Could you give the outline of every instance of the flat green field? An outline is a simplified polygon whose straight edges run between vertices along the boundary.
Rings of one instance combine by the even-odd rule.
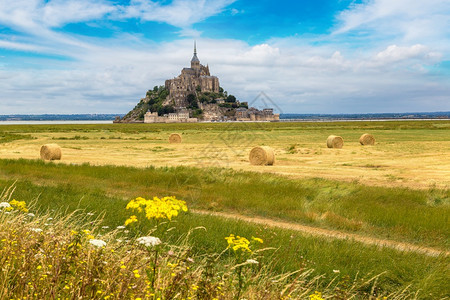
[[[393,121],[387,122],[278,123],[172,124],[51,125],[29,126],[0,126],[0,187],[7,187],[16,182],[15,198],[35,202],[36,207],[43,211],[50,209],[71,211],[80,208],[104,215],[104,223],[109,226],[122,225],[127,216],[125,205],[131,198],[174,195],[187,201],[189,208],[204,211],[219,212],[267,219],[267,226],[192,213],[181,215],[172,234],[166,238],[175,241],[176,236],[196,226],[205,226],[207,230],[196,232],[192,237],[193,248],[199,253],[219,252],[227,245],[223,238],[231,233],[246,236],[261,236],[275,250],[271,259],[274,273],[310,268],[318,275],[325,275],[324,285],[336,278],[381,275],[377,284],[380,290],[393,291],[408,287],[413,292],[419,291],[417,298],[430,299],[449,297],[450,262],[447,254],[450,247],[450,121]],[[440,251],[442,255],[432,256],[416,251],[402,251],[370,245],[350,240],[340,240],[304,234],[296,231],[271,227],[270,220],[306,225],[315,228],[408,244]],[[275,149],[276,161],[275,166],[250,166],[248,159],[250,148],[267,144]],[[39,147],[45,143],[58,143],[62,148],[62,160],[55,163],[39,162]],[[344,137],[344,149],[326,149],[326,138],[330,133]],[[372,133],[377,141],[376,146],[362,146],[357,142],[362,133]],[[168,135],[173,132],[182,133],[182,144],[168,144]]]

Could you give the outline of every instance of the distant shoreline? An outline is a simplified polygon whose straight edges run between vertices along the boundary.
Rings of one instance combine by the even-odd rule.
[[[38,120],[40,121],[32,120],[18,120],[6,121],[0,120],[0,126],[3,125],[62,125],[67,124],[65,125],[76,124],[113,124],[113,120],[107,121],[109,120]]]
[[[357,114],[280,114],[280,118],[279,122],[328,122],[351,121],[405,121],[409,120],[413,121],[424,120],[450,120],[450,112],[421,112],[411,113],[408,112],[404,113],[379,113]],[[119,114],[86,114],[58,115],[54,114],[36,115],[14,115],[0,115],[0,125],[18,125],[22,124],[26,125],[63,124],[112,124],[116,116],[124,116]]]
[[[278,121],[238,121],[216,122],[206,121],[202,122],[192,123],[191,124],[220,123],[280,123],[298,122],[315,123],[338,122],[380,122],[403,121],[450,121],[450,118],[413,119],[405,119],[399,118],[401,119],[281,119]],[[0,121],[0,126],[5,125],[84,125],[107,124],[113,124],[113,121],[95,120],[59,120],[37,121]],[[145,124],[142,122],[135,122],[133,123],[120,123],[123,124]],[[184,124],[182,123],[167,123],[170,124]]]

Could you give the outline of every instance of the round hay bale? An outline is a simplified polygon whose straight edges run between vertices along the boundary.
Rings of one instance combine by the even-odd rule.
[[[169,143],[181,143],[182,141],[181,135],[176,133],[172,133],[169,137]]]
[[[259,147],[254,147],[250,152],[249,157],[250,163],[253,165],[273,165],[275,161],[275,156],[274,152],[272,148],[267,146],[257,146]]]
[[[333,135],[330,135],[327,139],[327,147],[330,148],[337,148],[339,149],[343,147],[344,142],[342,137]]]
[[[60,146],[56,144],[46,144],[42,146],[40,150],[40,155],[41,159],[46,160],[60,160],[62,155]]]
[[[360,137],[359,141],[361,145],[374,145],[375,143],[375,139],[373,135],[369,134],[364,134]]]

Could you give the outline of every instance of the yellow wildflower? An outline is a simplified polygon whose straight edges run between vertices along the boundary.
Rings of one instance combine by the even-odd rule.
[[[18,201],[14,199],[8,203],[16,209],[23,212],[28,212],[28,207],[27,209],[26,202],[24,201]]]
[[[311,300],[324,300],[324,298],[322,298],[322,294],[321,292],[315,291],[315,293],[310,295],[309,298]]]
[[[252,235],[252,240],[253,240],[262,244],[263,242],[264,241],[260,238],[254,237]]]
[[[187,211],[186,202],[181,200],[176,199],[174,196],[160,198],[156,197],[152,199],[146,199],[139,197],[130,201],[125,209],[129,209],[137,211],[138,213],[145,212],[145,217],[150,220],[151,219],[171,219],[179,214],[179,211]]]
[[[130,216],[125,222],[125,226],[129,226],[128,225],[138,221],[137,217],[134,215]]]
[[[239,251],[252,253],[252,251],[249,247],[250,243],[246,238],[238,236],[234,236],[233,234],[230,234],[230,236],[224,238],[227,240],[228,244],[228,248],[232,248],[235,252]]]

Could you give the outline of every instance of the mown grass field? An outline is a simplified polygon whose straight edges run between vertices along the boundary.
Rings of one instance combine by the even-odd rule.
[[[58,125],[34,125],[0,126],[0,135],[20,135],[28,138],[0,144],[0,158],[39,158],[39,148],[43,143],[57,142],[63,149],[63,162],[68,163],[81,163],[88,162],[95,165],[124,165],[141,167],[152,166],[167,166],[224,167],[239,170],[276,173],[295,178],[325,178],[343,181],[357,181],[369,185],[398,186],[427,189],[431,187],[446,188],[450,187],[450,162],[446,157],[450,156],[450,121],[393,121],[385,122],[283,123],[253,123],[149,124]],[[269,145],[275,149],[277,163],[271,167],[250,166],[248,162],[248,154],[253,146]],[[326,138],[332,134],[344,137],[344,149],[326,149]],[[372,133],[378,142],[374,147],[363,147],[357,142],[362,133]],[[182,133],[184,143],[177,145],[167,143],[168,137],[173,132]]]
[[[109,226],[122,225],[128,215],[124,208],[129,200],[138,196],[146,197],[172,195],[187,201],[189,207],[205,210],[230,212],[281,220],[375,237],[401,241],[448,251],[450,234],[449,209],[450,193],[449,186],[450,122],[444,121],[416,122],[262,123],[236,124],[178,124],[150,125],[139,124],[39,126],[0,126],[0,187],[7,187],[17,180],[16,198],[28,201],[32,199],[41,210],[72,210],[80,208],[104,215],[104,223]],[[207,231],[196,231],[191,241],[196,252],[220,252],[226,245],[224,238],[231,233],[247,236],[261,236],[266,242],[266,246],[277,248],[270,259],[274,272],[291,271],[301,268],[314,268],[314,274],[325,275],[324,285],[337,275],[339,281],[346,277],[382,275],[377,284],[380,289],[390,291],[407,287],[418,292],[419,298],[449,298],[448,284],[450,264],[447,256],[434,257],[365,245],[355,242],[305,236],[296,232],[252,225],[247,223],[189,213],[178,217],[174,231],[164,238],[175,241],[178,236],[192,227],[205,226]],[[249,166],[248,151],[253,145],[273,145],[277,154],[276,166],[271,167]],[[38,157],[40,144],[54,141],[63,147],[63,160],[57,164],[31,160]],[[326,149],[325,138],[331,133],[343,136],[345,141],[344,149]],[[357,142],[360,135],[366,132],[376,135],[377,143],[374,147],[362,147]],[[179,145],[168,144],[167,139],[170,132],[182,132],[184,142]]]

